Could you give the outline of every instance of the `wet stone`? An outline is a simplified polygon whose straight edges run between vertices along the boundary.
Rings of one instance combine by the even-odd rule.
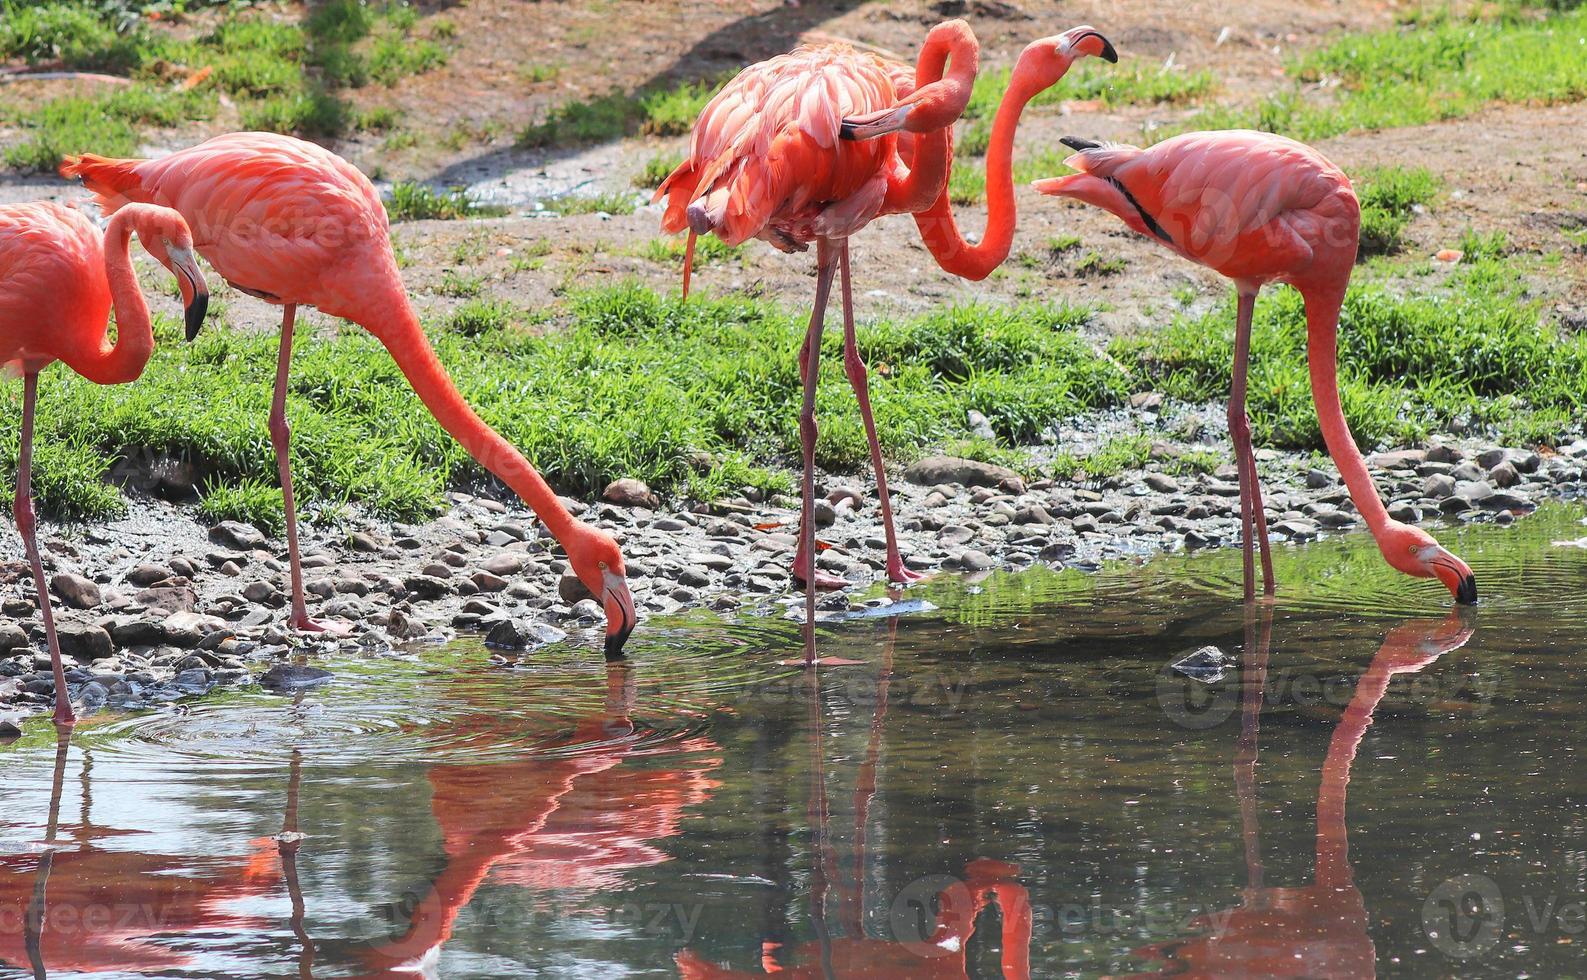
[[[571,605],[579,602],[592,600],[593,596],[576,575],[564,574],[558,581],[558,593],[563,601]]]
[[[209,530],[209,540],[223,546],[244,551],[265,547],[268,542],[265,536],[257,529],[250,525],[234,521],[226,521]]]
[[[440,578],[424,574],[407,575],[403,580],[403,584],[407,591],[414,596],[421,599],[437,599],[449,594],[452,590],[450,583]]]
[[[1424,482],[1422,488],[1422,495],[1437,500],[1447,498],[1454,494],[1456,485],[1453,477],[1443,474],[1429,476]]]
[[[86,662],[107,659],[113,655],[114,649],[110,634],[99,626],[73,622],[62,622],[57,625],[57,634],[62,654],[67,657]]]
[[[260,676],[259,681],[261,686],[274,691],[295,691],[320,686],[330,681],[334,676],[330,671],[306,665],[288,664],[277,664]]]

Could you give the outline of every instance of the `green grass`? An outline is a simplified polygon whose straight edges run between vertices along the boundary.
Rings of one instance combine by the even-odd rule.
[[[1579,430],[1587,399],[1587,335],[1565,333],[1544,318],[1509,260],[1479,254],[1474,262],[1456,267],[1444,283],[1418,282],[1408,296],[1391,283],[1367,282],[1350,288],[1339,333],[1341,392],[1345,412],[1362,448],[1406,444],[1432,433],[1467,430],[1491,432],[1508,442],[1553,444]],[[1256,441],[1273,447],[1305,450],[1323,447],[1311,399],[1305,356],[1306,333],[1300,296],[1290,289],[1264,290],[1254,318],[1249,405]],[[1132,371],[1138,386],[1189,401],[1223,400],[1228,393],[1234,314],[1232,299],[1204,317],[1182,316],[1160,332],[1115,340],[1109,351]]]
[[[404,182],[393,185],[385,202],[390,220],[397,221],[440,219],[453,220],[474,217],[499,216],[507,213],[507,208],[481,204],[472,200],[463,188],[455,187],[442,192],[417,182]]]
[[[621,215],[633,214],[637,206],[634,194],[604,192],[595,195],[569,194],[547,199],[541,202],[545,209],[563,216],[598,213]]]
[[[551,109],[543,120],[528,127],[519,135],[518,144],[523,147],[536,148],[613,140],[634,134],[679,135],[688,132],[705,105],[727,79],[714,81],[685,82],[632,94],[614,91],[585,100],[566,102]]]
[[[406,5],[333,0],[316,5],[302,22],[287,21],[243,2],[226,4],[226,12],[196,32],[184,32],[138,16],[147,10],[167,14],[220,2],[138,3],[56,0],[40,3],[0,0],[0,61],[59,62],[71,69],[110,73],[130,78],[130,86],[103,86],[42,102],[10,101],[0,108],[0,123],[18,126],[27,135],[5,149],[5,164],[21,170],[52,170],[64,154],[87,150],[114,155],[134,154],[148,129],[216,118],[222,98],[236,105],[243,128],[334,138],[368,119],[375,128],[388,128],[391,118],[353,113],[340,91],[376,81],[387,85],[445,62],[445,49],[435,40],[414,36],[417,14]],[[178,83],[194,80],[190,89]]]
[[[1353,181],[1361,207],[1360,256],[1367,256],[1397,252],[1403,244],[1403,233],[1414,215],[1416,208],[1431,201],[1440,191],[1440,181],[1426,168],[1387,167],[1364,171]]]
[[[508,327],[533,315],[482,300],[464,304],[433,338],[464,396],[564,492],[592,495],[618,476],[638,476],[660,492],[708,499],[745,485],[778,486],[787,482],[774,468],[797,460],[800,386],[795,356],[805,330],[800,313],[746,300],[669,300],[633,284],[572,294],[560,314],[565,329],[545,337]],[[101,387],[56,368],[45,377],[39,422],[40,506],[57,515],[100,517],[119,509],[120,495],[102,482],[108,463],[133,447],[192,458],[206,474],[205,512],[274,526],[273,466],[266,426],[277,339],[212,325],[191,345],[178,342],[178,324],[160,318],[157,353],[137,384]],[[1015,446],[1063,418],[1120,402],[1129,388],[1124,373],[1075,332],[1087,311],[1042,305],[1008,309],[972,306],[939,311],[918,320],[867,323],[860,332],[861,349],[871,365],[873,402],[886,452],[904,459],[951,439],[966,438],[965,413],[974,408],[989,417],[1001,444]],[[387,518],[416,519],[434,512],[444,488],[476,485],[485,475],[434,423],[379,344],[357,329],[319,335],[305,327],[297,340],[290,396],[295,473],[301,498],[313,509],[357,501]],[[818,459],[824,467],[846,471],[866,463],[868,450],[852,393],[840,374],[840,335],[827,336]],[[0,400],[0,472],[14,467],[17,397]],[[709,473],[698,473],[689,461],[700,450],[721,461]]]
[[[1051,466],[1051,476],[1057,480],[1078,481],[1101,479],[1129,470],[1142,468],[1149,459],[1151,439],[1144,435],[1111,438],[1092,452],[1078,455],[1070,452],[1061,452],[1055,457]]]
[[[686,251],[686,237],[664,237],[651,239],[637,250],[637,254],[650,261],[681,270]],[[694,260],[695,269],[739,258],[742,254],[740,246],[729,246],[713,235],[697,238]]]
[[[656,188],[682,163],[684,158],[682,153],[661,153],[653,156],[648,159],[639,173],[635,175],[632,181],[634,186],[641,189],[652,190]]]
[[[1351,132],[1418,125],[1467,116],[1494,102],[1548,105],[1587,99],[1587,58],[1582,39],[1587,36],[1587,8],[1574,3],[1545,16],[1517,6],[1479,7],[1477,15],[1428,18],[1398,29],[1344,35],[1295,61],[1289,68],[1297,86],[1276,92],[1253,106],[1211,108],[1195,115],[1180,127],[1154,133],[1161,138],[1177,131],[1247,127],[1281,133],[1307,142]],[[1301,88],[1334,79],[1340,83],[1332,97],[1314,97]]]

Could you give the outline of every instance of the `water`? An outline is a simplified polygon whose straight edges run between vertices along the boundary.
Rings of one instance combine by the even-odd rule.
[[[41,723],[0,753],[0,976],[221,977],[739,977],[1038,977],[1146,974],[1560,976],[1587,970],[1587,725],[1584,721],[1587,550],[1553,543],[1587,536],[1582,509],[1554,505],[1511,529],[1471,528],[1442,535],[1476,570],[1485,601],[1472,615],[1450,614],[1442,588],[1389,573],[1364,537],[1278,551],[1282,598],[1268,615],[1238,603],[1238,555],[1223,551],[1086,574],[1036,571],[910,589],[911,613],[821,625],[822,652],[861,662],[812,677],[777,663],[799,651],[798,627],[772,615],[728,625],[704,614],[646,627],[627,667],[605,668],[583,647],[496,667],[474,646],[334,663],[336,683],[292,698],[238,693],[176,712],[90,719],[65,746]],[[1177,676],[1165,666],[1209,644],[1229,656],[1223,679],[1208,684]]]

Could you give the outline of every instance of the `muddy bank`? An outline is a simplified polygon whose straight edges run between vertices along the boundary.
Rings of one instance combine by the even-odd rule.
[[[137,496],[123,519],[102,526],[45,525],[42,536],[74,701],[85,712],[158,706],[245,684],[285,691],[324,680],[301,659],[335,645],[376,654],[407,644],[473,634],[506,653],[567,640],[598,656],[602,616],[530,511],[486,497],[454,492],[446,515],[420,526],[353,521],[333,528],[305,525],[304,566],[311,614],[352,623],[353,635],[338,641],[287,631],[285,544],[243,524],[204,525],[190,506]],[[902,548],[910,568],[937,573],[971,573],[1041,564],[1090,570],[1112,559],[1185,549],[1238,545],[1238,485],[1232,464],[1210,473],[1186,472],[1179,459],[1188,447],[1161,441],[1144,469],[1085,483],[1026,482],[1012,471],[982,463],[933,456],[892,475]],[[570,508],[617,535],[624,547],[637,606],[647,618],[702,606],[732,614],[796,616],[801,612],[788,574],[798,517],[796,498],[731,498],[685,511],[654,507],[641,488],[625,487],[596,503],[569,501]],[[1473,521],[1512,522],[1547,497],[1576,494],[1587,480],[1587,439],[1554,453],[1450,441],[1373,455],[1368,461],[1396,519],[1429,524]],[[825,595],[823,609],[844,610],[884,574],[884,544],[870,479],[826,475],[819,480],[820,567],[853,582],[851,590]],[[1258,451],[1274,541],[1301,542],[1360,526],[1359,518],[1334,470],[1305,456]],[[30,574],[20,560],[0,564],[0,702],[12,716],[48,710],[54,691]],[[7,550],[20,556],[14,529],[6,525]]]

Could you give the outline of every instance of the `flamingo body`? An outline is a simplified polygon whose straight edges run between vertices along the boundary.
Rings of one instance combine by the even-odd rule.
[[[99,349],[111,309],[111,294],[105,274],[105,260],[101,232],[82,212],[53,203],[33,203],[0,207],[0,323],[0,363],[10,375],[37,372],[57,360],[73,363],[80,352]]]
[[[1470,568],[1421,529],[1390,518],[1351,434],[1340,403],[1337,375],[1337,330],[1359,242],[1360,206],[1346,175],[1314,149],[1284,137],[1250,130],[1188,133],[1146,149],[1071,139],[1062,142],[1080,151],[1065,161],[1079,173],[1035,182],[1036,190],[1101,207],[1119,217],[1132,229],[1235,281],[1238,298],[1234,366],[1227,420],[1239,467],[1245,596],[1255,597],[1253,541],[1260,540],[1264,591],[1271,596],[1275,589],[1263,506],[1245,404],[1251,328],[1257,294],[1263,285],[1277,281],[1295,286],[1305,301],[1310,381],[1322,435],[1356,506],[1389,565],[1411,576],[1438,578],[1460,604],[1476,603],[1478,590]]]
[[[658,189],[656,199],[668,198],[662,229],[673,234],[688,227],[697,232],[715,231],[730,246],[760,236],[786,248],[792,243],[807,245],[819,238],[847,238],[880,214],[886,191],[886,163],[896,151],[896,139],[860,142],[839,139],[843,118],[888,108],[899,99],[897,81],[908,78],[908,69],[842,44],[807,46],[745,68],[705,106],[693,130],[688,157]]]

